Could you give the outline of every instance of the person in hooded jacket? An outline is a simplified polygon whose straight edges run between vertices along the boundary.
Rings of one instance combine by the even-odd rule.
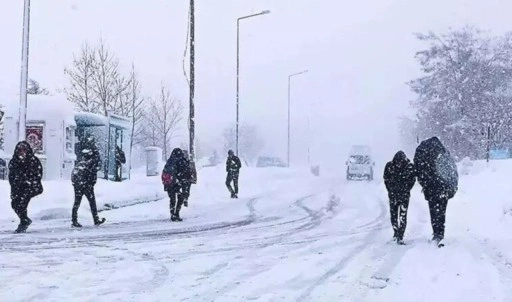
[[[186,192],[186,185],[190,177],[189,166],[184,156],[183,151],[179,148],[175,148],[167,161],[162,173],[162,181],[164,186],[164,190],[168,193],[170,200],[171,221],[182,221],[180,214],[181,208],[183,204]]]
[[[18,227],[15,232],[20,233],[26,232],[27,229],[32,222],[28,215],[27,210],[29,203],[33,197],[37,196],[43,193],[43,187],[41,182],[43,174],[43,169],[40,160],[35,156],[31,147],[25,140],[17,144],[12,158],[9,163],[9,174],[8,176],[11,189],[11,205],[20,220]]]
[[[115,177],[114,181],[119,182],[123,181],[122,180],[122,165],[126,163],[126,159],[124,151],[118,146],[116,146],[115,149]]]
[[[407,213],[410,197],[410,192],[414,185],[416,179],[414,166],[407,157],[403,151],[399,151],[395,155],[392,161],[386,164],[384,172],[384,182],[388,192],[390,206],[391,222],[394,232],[393,239],[399,244],[404,244],[403,239],[407,223]]]
[[[226,163],[226,170],[227,174],[226,181],[226,185],[228,189],[231,194],[231,198],[238,198],[239,187],[238,184],[240,170],[242,166],[241,162],[238,156],[236,156],[233,150],[228,150],[228,157]],[[233,183],[233,187],[231,187],[231,183]]]
[[[183,151],[183,155],[186,162],[187,166],[184,177],[183,190],[183,205],[188,208],[188,201],[190,196],[191,186],[192,184],[196,184],[197,180],[197,176],[195,168],[195,165],[189,154],[187,150],[181,150]]]
[[[456,165],[453,158],[437,137],[433,137],[420,143],[415,152],[414,161],[418,181],[422,187],[425,198],[428,201],[433,232],[433,236],[432,240],[438,244],[438,246],[443,246],[442,240],[444,240],[446,215],[448,200],[454,197],[458,188],[458,174]]]
[[[98,148],[94,145],[88,145],[89,149],[83,149],[81,152],[81,160],[76,165],[72,172],[71,179],[74,188],[75,198],[72,210],[72,227],[81,228],[82,226],[78,221],[78,210],[84,195],[88,199],[93,220],[95,225],[102,225],[107,220],[104,218],[99,219],[94,191],[94,187],[97,181],[97,173],[101,166]]]

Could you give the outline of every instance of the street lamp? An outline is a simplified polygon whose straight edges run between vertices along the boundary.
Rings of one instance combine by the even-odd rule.
[[[290,132],[291,128],[290,125],[291,125],[290,121],[291,113],[290,107],[291,103],[291,80],[293,77],[301,75],[308,72],[308,69],[303,71],[292,74],[291,73],[288,77],[288,129],[287,150],[287,166],[290,167],[290,145],[291,139],[290,141],[291,136]]]
[[[27,95],[28,77],[28,67],[29,45],[29,37],[30,15],[30,0],[25,0],[24,7],[23,27],[22,48],[22,61],[21,72],[20,95],[19,122],[19,127],[18,136],[19,141],[25,140],[26,122]]]
[[[236,154],[239,155],[239,28],[240,20],[247,19],[253,17],[269,14],[270,14],[270,10],[265,10],[261,12],[256,14],[254,14],[245,16],[237,18],[237,65],[236,86]]]

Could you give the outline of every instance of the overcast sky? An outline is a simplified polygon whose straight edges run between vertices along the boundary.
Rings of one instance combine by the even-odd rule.
[[[329,161],[344,162],[350,144],[365,143],[372,145],[378,154],[387,158],[400,147],[397,128],[397,117],[407,112],[408,101],[413,97],[405,83],[418,75],[419,69],[413,54],[423,46],[416,41],[412,33],[433,30],[439,32],[469,24],[500,33],[512,28],[512,0],[349,0],[196,0],[196,67],[197,135],[200,140],[211,143],[218,142],[222,130],[235,121],[236,18],[268,9],[272,14],[242,21],[240,51],[241,121],[258,126],[267,143],[266,152],[285,157],[286,144],[287,75],[308,68],[309,73],[294,79],[292,87],[292,111],[293,159],[297,162],[305,160],[308,141],[312,147],[314,160],[322,163]],[[71,62],[73,52],[77,52],[84,41],[96,42],[102,36],[119,57],[124,68],[128,68],[133,60],[138,70],[147,95],[154,95],[162,82],[168,85],[176,96],[188,102],[188,92],[182,69],[182,62],[186,35],[188,0],[32,0],[30,54],[30,76],[52,91],[65,87],[67,82],[62,70]],[[0,0],[0,99],[17,97],[19,89],[23,4],[22,0]],[[311,118],[311,134],[307,130],[307,115]]]

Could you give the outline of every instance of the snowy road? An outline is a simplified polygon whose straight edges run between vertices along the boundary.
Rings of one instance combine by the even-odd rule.
[[[430,232],[426,205],[419,194],[414,194],[409,215],[408,246],[397,246],[389,242],[391,235],[386,197],[381,184],[361,182],[349,183],[339,179],[325,179],[299,183],[292,179],[257,191],[257,195],[235,201],[216,197],[205,205],[193,204],[182,212],[187,221],[173,224],[166,218],[167,200],[104,212],[109,223],[99,228],[87,227],[79,231],[71,230],[63,220],[39,222],[25,235],[15,235],[4,225],[0,226],[0,293],[10,301],[236,301],[252,300],[271,301],[432,301],[512,301],[511,265],[497,243],[492,243],[471,234],[459,235],[457,240],[448,238],[446,248],[438,249],[428,243]],[[449,226],[456,232],[461,228]]]

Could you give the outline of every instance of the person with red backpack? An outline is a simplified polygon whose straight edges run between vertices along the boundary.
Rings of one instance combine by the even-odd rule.
[[[186,188],[190,173],[189,170],[189,164],[185,158],[182,150],[178,148],[175,148],[167,161],[162,173],[162,182],[164,186],[164,190],[168,193],[170,200],[171,221],[182,221],[180,215],[180,211],[186,196]]]

